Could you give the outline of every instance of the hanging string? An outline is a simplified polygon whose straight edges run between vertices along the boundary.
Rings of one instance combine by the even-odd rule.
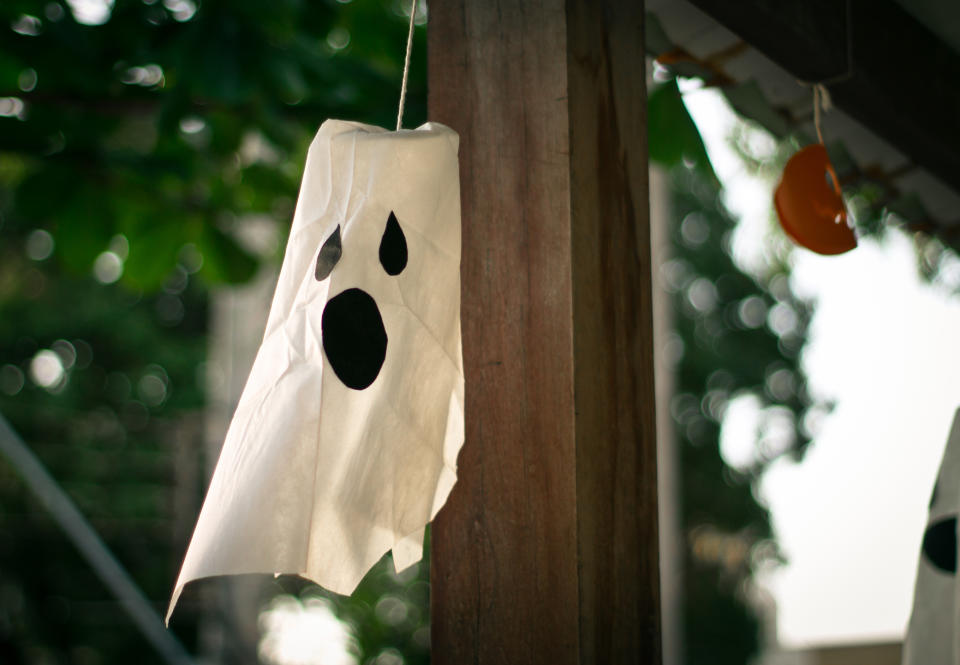
[[[815,129],[817,134],[818,140],[821,145],[824,143],[822,134],[821,125],[820,85],[814,85],[813,89],[814,123]]]
[[[396,131],[400,131],[402,123],[410,63],[414,32],[415,19],[417,4],[418,0],[412,0],[411,4],[410,19],[406,51],[398,113]]]
[[[822,83],[813,84],[814,125],[820,145],[824,145],[821,123],[821,111],[828,111],[832,106],[828,90]]]

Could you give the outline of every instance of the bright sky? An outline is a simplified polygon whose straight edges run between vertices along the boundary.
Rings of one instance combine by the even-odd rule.
[[[840,257],[823,257],[798,249],[792,283],[797,291],[818,301],[811,340],[802,361],[815,391],[838,401],[803,463],[778,462],[765,476],[760,492],[772,510],[775,528],[789,562],[762,580],[777,600],[779,638],[785,647],[902,638],[909,615],[918,555],[929,497],[955,409],[960,405],[960,298],[950,298],[942,288],[925,285],[918,278],[912,243],[906,235],[894,231],[882,247],[871,241]],[[684,99],[705,139],[714,166],[725,185],[727,206],[742,218],[734,245],[738,256],[746,265],[754,261],[769,230],[771,185],[750,176],[726,140],[736,116],[713,90],[687,93]],[[729,442],[738,438],[725,431],[724,455],[744,454]]]

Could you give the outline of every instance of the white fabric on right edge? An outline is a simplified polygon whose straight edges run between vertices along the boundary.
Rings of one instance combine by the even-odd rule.
[[[960,645],[958,641],[958,610],[957,559],[957,518],[960,511],[960,409],[955,416],[931,499],[929,516],[920,552],[913,607],[903,653],[903,665],[949,665],[960,664]]]

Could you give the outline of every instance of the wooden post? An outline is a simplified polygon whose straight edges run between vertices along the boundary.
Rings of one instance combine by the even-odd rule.
[[[463,215],[462,311],[466,390],[466,441],[459,460],[459,482],[432,530],[432,659],[441,665],[512,663],[659,663],[659,649],[654,388],[642,2],[571,0],[438,0],[429,6],[429,116],[460,132]]]

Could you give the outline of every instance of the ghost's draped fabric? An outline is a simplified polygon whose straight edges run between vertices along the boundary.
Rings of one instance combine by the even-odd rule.
[[[908,665],[960,665],[960,621],[957,576],[957,526],[960,509],[960,409],[955,416],[937,479],[931,495],[929,515],[921,546],[913,607],[904,648],[903,664]]]
[[[456,458],[463,441],[463,378],[460,326],[460,213],[457,133],[433,122],[414,130],[393,132],[353,122],[325,121],[310,147],[298,202],[264,337],[230,426],[171,601],[170,613],[186,582],[206,576],[246,573],[295,573],[338,593],[350,594],[367,571],[389,549],[399,570],[421,558],[424,527],[443,505],[456,480]]]

